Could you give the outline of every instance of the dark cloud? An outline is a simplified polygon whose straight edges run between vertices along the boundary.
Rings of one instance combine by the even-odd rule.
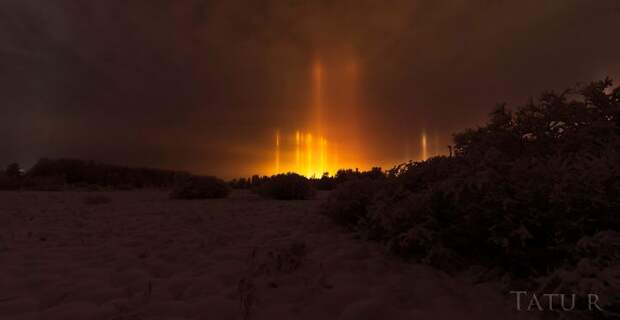
[[[2,101],[0,124],[0,164],[15,160],[30,164],[39,156],[71,156],[120,163],[178,168],[226,175],[247,174],[248,162],[260,161],[273,128],[296,128],[305,126],[309,96],[308,69],[314,59],[321,58],[331,67],[355,57],[360,68],[359,107],[357,115],[368,159],[381,163],[403,160],[405,148],[416,149],[421,130],[437,135],[438,145],[448,145],[451,132],[480,123],[496,101],[519,103],[541,90],[559,88],[609,75],[620,76],[620,45],[614,36],[620,28],[620,7],[615,0],[519,1],[367,1],[247,1],[155,0],[147,1],[7,0],[0,3],[0,94]]]

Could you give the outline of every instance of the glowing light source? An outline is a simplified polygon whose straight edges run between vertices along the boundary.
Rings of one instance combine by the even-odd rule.
[[[337,170],[338,152],[334,145],[330,145],[326,137],[314,134],[310,132],[303,132],[298,130],[293,134],[282,134],[277,130],[274,142],[274,162],[271,174],[287,172],[296,172],[311,177],[319,177],[326,172],[333,175]]]
[[[273,163],[269,163],[267,168],[260,168],[266,174],[272,174],[288,172],[294,172],[310,177],[319,177],[326,173],[334,175],[338,169],[349,168],[356,168],[365,169],[360,164],[361,152],[358,125],[355,118],[358,113],[357,80],[359,69],[354,59],[347,59],[334,68],[326,68],[321,60],[315,59],[308,70],[308,86],[311,93],[307,102],[307,115],[302,128],[287,132],[276,130],[275,137]]]
[[[275,154],[275,163],[276,171],[280,171],[280,133],[278,129],[276,132],[276,140],[275,145],[276,143]]]
[[[327,155],[326,153],[327,141],[325,138],[321,137],[319,142],[320,144],[320,170],[323,172],[325,172],[326,167],[326,163],[327,159],[326,160]]]
[[[427,136],[425,131],[423,131],[421,135],[421,146],[422,150],[421,151],[421,160],[427,160],[428,158],[428,153]]]
[[[295,138],[295,163],[297,168],[299,168],[300,164],[300,152],[301,140],[300,131],[296,131]]]
[[[313,170],[312,163],[312,136],[309,132],[306,136],[306,147],[307,167],[307,175],[310,176],[312,175],[312,168]]]

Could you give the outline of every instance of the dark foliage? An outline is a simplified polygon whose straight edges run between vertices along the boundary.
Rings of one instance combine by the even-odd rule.
[[[315,178],[313,177],[308,179],[313,189],[318,190],[332,190],[338,185],[352,180],[363,179],[378,180],[386,177],[386,173],[379,167],[375,167],[368,171],[360,171],[357,169],[339,169],[334,176],[330,176],[326,171],[320,178]],[[271,177],[254,175],[250,178],[244,178],[234,179],[229,182],[230,186],[235,189],[251,189],[258,190],[260,186],[271,179]]]
[[[392,169],[380,188],[369,186],[367,191],[357,184],[342,184],[330,197],[323,211],[344,225],[361,231],[369,237],[385,242],[396,253],[422,261],[449,271],[459,271],[476,264],[503,271],[514,279],[536,279],[587,265],[598,271],[577,279],[575,283],[555,281],[553,289],[581,288],[588,283],[580,280],[602,277],[607,280],[597,280],[601,287],[600,292],[620,292],[620,268],[617,263],[620,252],[603,254],[603,247],[620,248],[620,154],[620,88],[612,89],[610,79],[559,94],[546,92],[537,101],[533,100],[513,113],[502,105],[492,112],[487,125],[453,135],[455,156],[432,158],[423,162],[411,162]],[[606,302],[610,309],[619,302],[608,295]],[[583,250],[584,243],[589,243],[593,248]],[[604,237],[607,242],[596,240]]]
[[[75,159],[44,159],[39,160],[27,173],[26,177],[32,179],[46,178],[55,177],[64,179],[65,183],[72,186],[86,186],[91,185],[126,190],[137,188],[161,188],[172,187],[177,179],[181,176],[187,176],[187,173],[174,171],[146,168],[133,168],[121,166],[97,163],[92,161],[87,161]]]
[[[373,197],[384,184],[380,181],[364,178],[360,179],[353,179],[343,183],[330,194],[326,202],[322,204],[322,209],[326,211],[337,223],[353,228],[358,226],[363,218],[368,216],[369,207],[372,203]]]
[[[206,199],[223,198],[227,197],[230,192],[229,186],[222,180],[218,178],[210,176],[188,176],[178,180],[171,194],[171,198],[176,199]]]
[[[98,205],[107,204],[111,202],[110,198],[104,195],[91,195],[84,198],[84,203],[88,205]]]
[[[5,171],[5,175],[8,177],[14,178],[19,177],[22,175],[22,171],[21,168],[18,163],[13,163],[8,165]]]
[[[259,195],[263,197],[281,200],[302,200],[314,198],[315,192],[310,183],[309,179],[294,173],[288,173],[286,174],[280,174],[272,176],[265,180],[264,182],[260,183],[256,190]]]
[[[313,189],[326,191],[327,190],[332,190],[335,188],[336,184],[335,178],[328,176],[330,175],[326,172],[318,179],[310,179],[311,185],[315,188]]]
[[[20,189],[21,185],[21,179],[4,175],[0,175],[0,190],[16,190]]]
[[[248,189],[251,187],[250,184],[249,179],[244,178],[242,177],[243,178],[234,179],[230,181],[229,182],[229,186],[234,189]]]
[[[16,190],[20,189],[22,181],[22,171],[18,163],[13,163],[9,164],[3,172],[0,172],[0,190]]]
[[[235,189],[253,189],[255,190],[261,185],[265,182],[271,178],[267,176],[265,176],[254,175],[250,178],[244,178],[234,179],[228,183],[230,186]]]
[[[360,171],[357,169],[354,170],[350,169],[344,169],[338,170],[334,178],[336,184],[341,184],[347,181],[350,181],[356,179],[365,178],[373,180],[381,179],[385,177],[385,174],[380,167],[374,167],[368,171]]]

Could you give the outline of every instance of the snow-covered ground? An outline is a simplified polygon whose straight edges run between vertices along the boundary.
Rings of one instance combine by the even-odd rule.
[[[104,193],[66,192],[0,192],[0,319],[84,320],[89,319],[343,319],[520,319],[528,315],[513,311],[512,297],[501,293],[490,284],[474,285],[450,277],[427,266],[408,264],[386,254],[378,244],[355,239],[318,213],[319,201],[278,201],[261,199],[247,192],[236,191],[228,199],[191,201],[170,200],[164,191],[128,191]],[[91,204],[93,196],[104,196],[102,203]]]

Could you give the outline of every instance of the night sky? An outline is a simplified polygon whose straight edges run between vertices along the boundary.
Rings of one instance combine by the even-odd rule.
[[[428,133],[431,153],[445,153],[452,133],[482,123],[496,102],[507,102],[514,107],[546,89],[559,89],[608,76],[620,79],[620,4],[617,0],[437,1],[414,0],[384,1],[301,1],[112,0],[98,1],[61,0],[0,0],[0,166],[16,160],[26,167],[41,157],[74,157],[118,164],[179,169],[230,177],[252,174],[271,159],[273,132],[291,132],[308,127],[313,63],[320,61],[325,71],[325,127],[335,132],[355,122],[357,133],[351,137],[341,132],[331,140],[361,145],[364,165],[387,165],[418,157],[421,132]],[[355,91],[342,72],[352,64],[356,69]],[[341,92],[354,92],[355,98],[341,98]],[[354,107],[338,109],[345,102]]]

